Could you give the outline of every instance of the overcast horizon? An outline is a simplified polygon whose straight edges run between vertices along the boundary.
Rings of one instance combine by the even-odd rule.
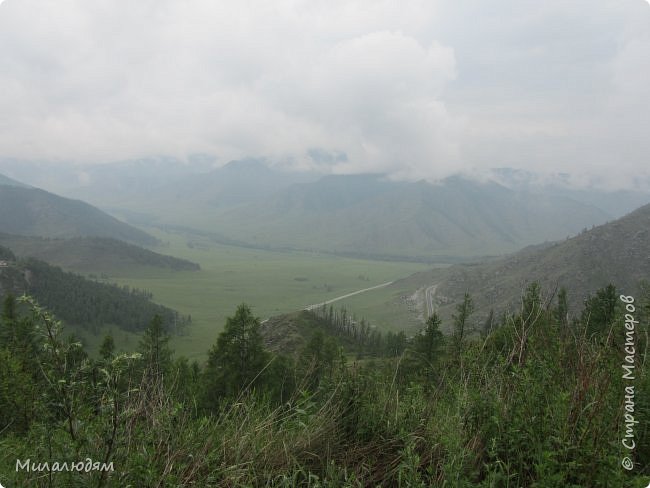
[[[304,2],[298,1],[251,2],[245,6],[198,0],[169,0],[132,3],[72,0],[64,3],[6,0],[0,6],[0,157],[64,164],[92,164],[162,155],[184,159],[196,153],[215,155],[218,166],[239,158],[263,158],[285,168],[334,173],[386,173],[398,179],[439,179],[454,173],[480,173],[499,166],[540,173],[569,174],[571,182],[623,188],[649,180],[650,5],[645,0],[560,2],[502,1],[497,3],[438,1],[429,2],[365,1]]]

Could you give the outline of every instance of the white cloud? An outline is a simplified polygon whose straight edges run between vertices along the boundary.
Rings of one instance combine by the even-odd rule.
[[[642,2],[605,0],[484,2],[367,0],[214,2],[210,0],[66,1],[10,0],[0,12],[0,156],[94,163],[161,153],[179,156],[200,152],[217,154],[221,162],[243,156],[262,156],[300,166],[325,165],[334,172],[385,171],[402,178],[439,177],[455,171],[505,165],[535,170],[570,171],[598,176],[623,168],[628,174],[644,172],[650,145],[647,135],[650,11]],[[313,161],[314,150],[347,156]]]

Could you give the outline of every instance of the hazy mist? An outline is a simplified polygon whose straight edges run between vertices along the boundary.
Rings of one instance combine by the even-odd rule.
[[[163,154],[183,159],[194,152],[214,155],[219,166],[241,157],[262,157],[279,166],[330,173],[386,172],[400,179],[437,179],[457,172],[474,173],[493,167],[510,167],[545,173],[569,173],[571,181],[623,188],[647,179],[650,66],[650,7],[646,1],[502,1],[498,2],[412,1],[287,1],[228,3],[204,0],[39,2],[35,0],[7,0],[0,8],[0,158],[90,164]]]

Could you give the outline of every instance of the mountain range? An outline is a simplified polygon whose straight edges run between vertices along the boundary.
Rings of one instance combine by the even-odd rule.
[[[615,191],[571,187],[563,176],[548,181],[518,170],[499,168],[479,179],[456,175],[435,183],[394,181],[383,175],[323,175],[307,172],[288,172],[263,160],[249,159],[233,161],[216,169],[214,160],[207,156],[194,156],[189,165],[164,157],[54,170],[43,165],[36,165],[42,172],[29,183],[50,181],[65,196],[83,199],[136,226],[158,227],[203,235],[210,234],[219,242],[267,249],[306,250],[369,258],[453,262],[490,255],[504,255],[529,245],[562,239],[619,217],[650,200],[650,194],[643,190]],[[151,245],[151,240],[123,236],[113,231],[110,237]],[[6,232],[35,235],[37,231],[18,227],[0,229]],[[16,174],[27,176],[27,166],[7,165]],[[95,235],[93,229],[73,230],[73,235]],[[58,235],[52,228],[45,235]],[[81,218],[77,222],[92,220]]]
[[[228,237],[260,246],[313,250],[377,258],[413,258],[426,261],[444,260],[449,257],[463,257],[508,253],[534,243],[563,238],[591,225],[609,220],[612,216],[595,206],[582,203],[565,196],[548,196],[542,193],[518,192],[492,181],[480,182],[460,177],[450,177],[437,184],[423,182],[393,182],[381,175],[325,176],[315,182],[296,184],[266,199],[202,218]]]

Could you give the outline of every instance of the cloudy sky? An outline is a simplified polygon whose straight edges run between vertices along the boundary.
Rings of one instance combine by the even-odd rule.
[[[631,184],[640,176],[648,178],[650,147],[650,4],[645,0],[500,0],[492,2],[481,0],[275,0],[271,1],[163,0],[4,0],[0,8],[0,157],[67,163],[93,163],[163,154],[182,158],[191,153],[213,153],[221,163],[240,157],[264,157],[281,164],[341,173],[379,171],[401,178],[439,178],[458,171],[475,171],[504,166],[544,172],[569,173],[582,180]]]

